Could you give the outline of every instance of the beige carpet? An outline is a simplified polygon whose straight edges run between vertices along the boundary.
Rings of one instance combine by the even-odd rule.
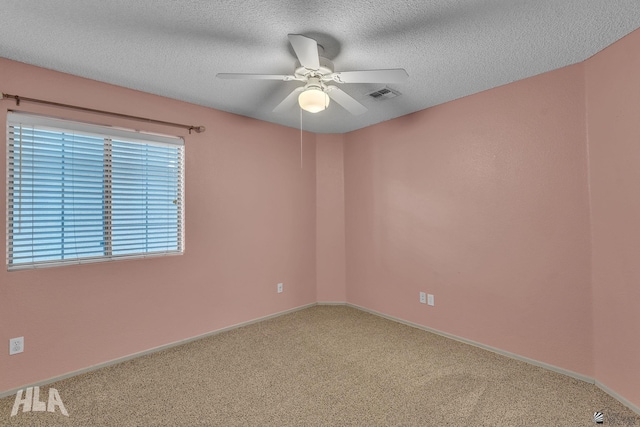
[[[69,416],[56,412],[21,412],[10,418],[15,396],[0,399],[0,425],[16,426],[278,426],[593,426],[593,411],[601,410],[605,415],[605,425],[640,425],[640,417],[594,386],[556,373],[344,306],[318,306],[234,330],[41,387],[41,400],[46,401],[49,386],[57,389]]]

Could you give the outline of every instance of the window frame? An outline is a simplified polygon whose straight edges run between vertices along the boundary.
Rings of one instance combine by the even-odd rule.
[[[184,189],[185,175],[185,145],[182,137],[159,134],[57,118],[29,113],[9,111],[7,115],[6,128],[6,264],[9,271],[109,261],[177,255],[183,255],[185,248],[185,223],[184,219],[185,193]],[[14,227],[16,185],[11,180],[17,166],[12,163],[12,151],[17,144],[10,130],[15,126],[25,126],[61,132],[73,133],[103,139],[104,149],[114,140],[128,144],[145,144],[158,147],[163,146],[177,147],[176,154],[176,174],[178,180],[175,184],[177,193],[174,202],[176,206],[176,250],[167,249],[149,252],[148,249],[134,253],[120,254],[113,255],[111,247],[104,246],[103,254],[75,258],[63,259],[63,249],[59,253],[60,259],[12,263]],[[112,183],[102,188],[102,232],[111,235],[111,217],[115,206],[108,201],[109,211],[105,208],[107,201],[112,195]],[[105,180],[112,177],[112,159],[106,159],[106,151],[103,159],[102,172]],[[145,239],[149,239],[149,235],[145,234]],[[150,161],[148,157],[142,161]]]

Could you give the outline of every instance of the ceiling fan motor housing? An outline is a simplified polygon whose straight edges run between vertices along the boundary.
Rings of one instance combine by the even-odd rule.
[[[306,85],[304,86],[304,90],[310,90],[314,89],[324,91],[326,90],[326,86],[322,81],[320,77],[308,77],[308,79]]]
[[[334,72],[334,67],[333,62],[323,57],[319,57],[319,61],[320,67],[316,70],[309,69],[303,66],[298,62],[296,62],[296,68],[294,73],[296,77],[303,77],[307,78],[319,76],[320,77],[328,76]]]

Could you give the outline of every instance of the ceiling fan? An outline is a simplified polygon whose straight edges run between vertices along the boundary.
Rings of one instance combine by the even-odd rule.
[[[220,73],[215,76],[222,79],[247,79],[268,80],[299,81],[305,84],[295,89],[279,104],[274,108],[273,112],[283,112],[291,108],[297,100],[301,108],[312,113],[316,113],[324,110],[329,106],[330,98],[354,115],[360,115],[367,111],[366,107],[335,85],[346,83],[398,83],[404,81],[409,76],[404,69],[384,69],[360,71],[350,71],[336,72],[331,61],[319,55],[319,45],[315,40],[305,36],[296,34],[289,34],[288,38],[298,59],[295,70],[293,75],[248,74],[238,73]]]

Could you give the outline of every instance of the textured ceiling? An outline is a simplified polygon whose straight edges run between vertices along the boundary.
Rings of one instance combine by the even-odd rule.
[[[0,53],[2,57],[289,126],[300,127],[300,116],[298,108],[279,114],[270,111],[300,82],[228,80],[215,79],[216,72],[239,73],[292,74],[296,58],[286,39],[289,32],[316,38],[338,71],[404,67],[410,76],[406,83],[389,85],[402,95],[382,102],[370,99],[365,95],[385,86],[380,84],[351,84],[339,86],[370,109],[362,116],[352,116],[333,102],[325,112],[303,115],[303,129],[319,133],[347,132],[586,59],[640,26],[640,0],[357,0],[347,1],[181,0],[0,0]]]

